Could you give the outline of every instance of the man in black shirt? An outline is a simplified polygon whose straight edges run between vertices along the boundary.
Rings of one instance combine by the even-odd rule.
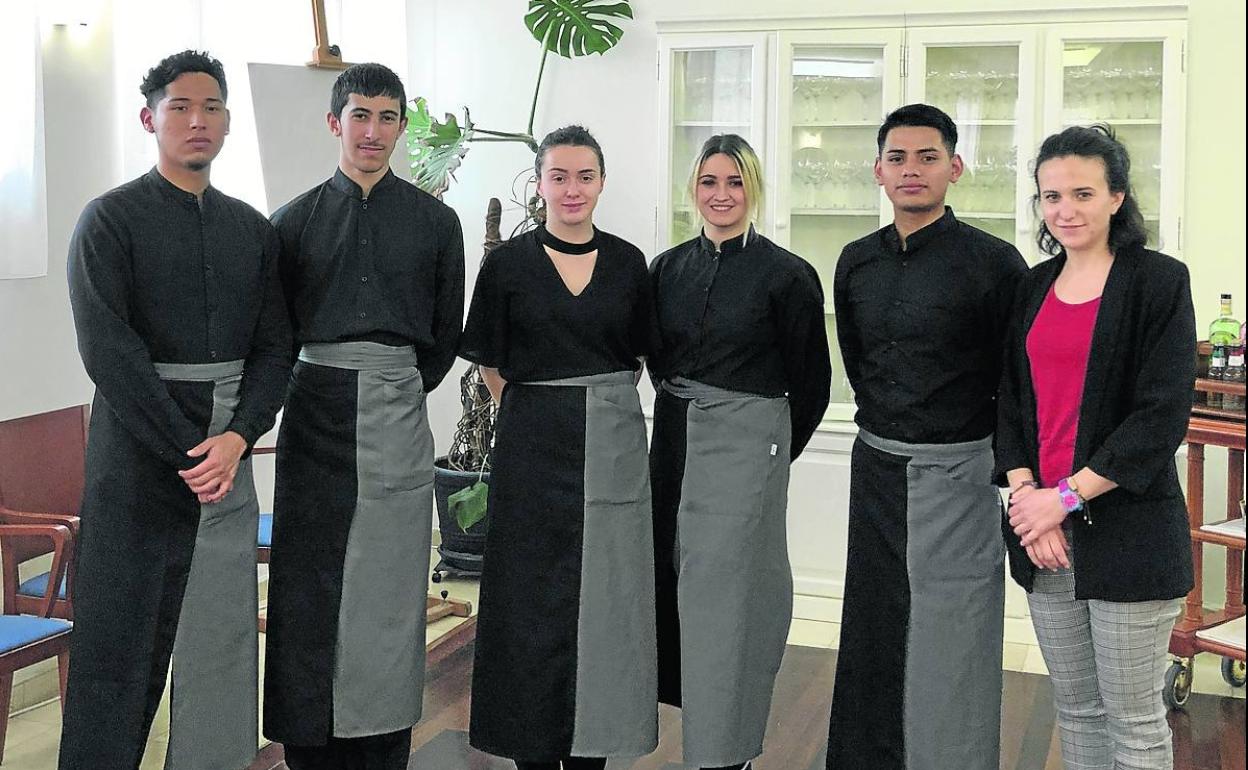
[[[957,130],[949,116],[933,107],[916,103],[891,113],[879,131],[875,176],[894,206],[894,224],[844,247],[835,272],[834,297],[839,342],[846,371],[856,396],[859,433],[851,459],[849,550],[841,636],[827,756],[828,770],[994,770],[998,765],[1004,582],[1000,498],[991,481],[992,437],[1004,331],[1015,284],[1027,268],[1014,246],[958,221],[944,202],[948,185],[957,181],[964,167],[955,152]]]
[[[290,331],[278,280],[276,234],[259,212],[209,186],[210,164],[220,150],[229,124],[222,64],[199,52],[185,51],[162,60],[143,80],[142,126],[157,137],[158,163],[150,172],[91,201],[82,214],[70,244],[68,271],[71,302],[82,360],[97,389],[90,424],[75,591],[75,618],[59,765],[62,770],[137,769],[173,656],[171,723],[166,768],[213,770],[244,767],[253,759],[257,743],[254,689],[257,676],[255,550],[258,510],[247,450],[273,423],[289,373]]]
[[[463,318],[464,276],[462,230],[453,210],[392,173],[388,163],[406,125],[404,88],[395,73],[378,64],[359,64],[344,71],[334,84],[328,123],[341,145],[338,169],[332,178],[291,201],[272,215],[281,243],[281,275],[298,351],[278,442],[265,684],[265,734],[283,744],[290,769],[407,768],[412,726],[419,720],[423,687],[425,598],[432,526],[433,444],[425,413],[425,394],[439,384],[454,361]]]

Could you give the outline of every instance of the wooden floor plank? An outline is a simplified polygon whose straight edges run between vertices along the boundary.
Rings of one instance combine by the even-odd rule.
[[[835,671],[836,651],[802,647],[787,648],[776,687],[763,756],[754,763],[756,770],[824,770],[828,716]],[[469,644],[450,653],[431,667],[425,684],[423,721],[413,730],[413,751],[409,770],[515,770],[511,762],[470,749],[467,737],[473,647]],[[1044,676],[1004,672],[1001,770],[1062,770],[1049,679]],[[1245,770],[1245,700],[1193,694],[1185,711],[1172,712],[1169,719],[1174,732],[1175,770]],[[660,741],[658,749],[647,757],[610,761],[607,770],[687,770],[681,762],[679,710],[664,706],[660,710]],[[279,745],[266,748],[248,770],[284,770]]]

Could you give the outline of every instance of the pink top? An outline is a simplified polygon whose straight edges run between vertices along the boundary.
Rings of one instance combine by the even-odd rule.
[[[1045,487],[1052,487],[1072,473],[1079,415],[1093,331],[1101,298],[1078,304],[1068,304],[1060,300],[1051,287],[1027,336],[1026,344],[1035,395],[1039,445],[1040,484]]]

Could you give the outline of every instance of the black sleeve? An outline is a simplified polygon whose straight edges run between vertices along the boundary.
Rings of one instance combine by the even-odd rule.
[[[1006,322],[1003,350],[1002,371],[997,398],[997,424],[994,436],[994,484],[1004,487],[1008,484],[1006,477],[1008,471],[1018,468],[1031,467],[1024,440],[1024,417],[1022,404],[1024,368],[1027,364],[1024,327],[1029,282],[1023,281],[1018,285],[1012,310]]]
[[[797,458],[810,440],[822,419],[830,399],[831,367],[825,321],[823,292],[816,271],[803,263],[807,274],[796,276],[783,296],[774,298],[772,311],[778,313],[780,340],[788,385],[792,427],[790,454],[791,461]]]
[[[185,454],[204,439],[204,433],[181,411],[156,373],[145,343],[130,325],[128,298],[131,288],[129,236],[117,213],[99,198],[84,208],[71,239],[68,258],[69,292],[79,349],[87,373],[104,399],[137,441],[175,469],[189,469],[201,461]]]
[[[508,310],[497,269],[499,261],[511,255],[508,247],[500,246],[484,257],[481,263],[469,309],[468,315],[460,341],[459,356],[482,366],[498,369],[506,366],[509,343],[507,322]]]
[[[296,299],[298,295],[299,263],[299,253],[304,217],[297,216],[291,204],[287,204],[271,214],[271,223],[274,227],[277,241],[277,273],[291,332],[291,342],[290,359],[293,363],[299,354],[301,337],[296,306]]]
[[[1087,467],[1133,494],[1144,494],[1165,464],[1173,463],[1175,453],[1185,437],[1190,418],[1191,394],[1196,373],[1196,332],[1189,273],[1186,265],[1170,260],[1171,270],[1157,271],[1153,280],[1142,284],[1138,290],[1145,293],[1141,308],[1145,316],[1139,327],[1140,337],[1129,341],[1141,354],[1139,369],[1135,373],[1130,413],[1092,454]]]
[[[1013,313],[1017,291],[1024,278],[1028,275],[1029,268],[1020,253],[1012,246],[1003,254],[1004,266],[994,288],[991,305],[992,317],[992,330],[1000,344],[1004,342]]]
[[[633,287],[636,294],[630,331],[630,342],[633,353],[639,357],[649,358],[656,355],[661,344],[653,284],[644,257],[639,250],[630,254]]]
[[[648,284],[655,311],[655,323],[656,345],[646,363],[646,369],[652,385],[656,392],[660,389],[660,384],[665,375],[664,350],[662,330],[661,324],[658,319],[658,308],[660,293],[662,267],[665,257],[661,254],[651,262],[648,268]]]
[[[856,390],[860,387],[860,371],[861,351],[858,341],[858,335],[849,300],[849,265],[852,260],[847,246],[842,252],[838,260],[834,276],[833,301],[838,342],[841,354],[843,367],[852,388]]]
[[[453,210],[447,209],[448,225],[442,237],[437,269],[435,306],[431,324],[431,330],[435,341],[433,347],[420,353],[418,365],[426,392],[431,392],[440,384],[454,363],[459,346],[464,314],[464,286],[465,276],[463,232],[458,218]]]
[[[291,356],[292,340],[289,319],[278,273],[280,247],[276,231],[268,221],[258,218],[258,234],[263,240],[263,298],[246,361],[240,389],[239,403],[234,416],[227,428],[243,437],[250,448],[256,440],[273,426],[275,416],[283,403],[293,360]]]

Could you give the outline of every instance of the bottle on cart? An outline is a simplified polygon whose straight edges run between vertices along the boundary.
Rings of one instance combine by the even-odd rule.
[[[1220,344],[1227,346],[1242,338],[1241,323],[1232,316],[1232,295],[1224,292],[1220,297],[1220,309],[1219,316],[1210,324],[1208,341],[1213,345]]]
[[[1212,351],[1207,375],[1207,379],[1215,381],[1222,381],[1225,373],[1227,361],[1227,347],[1221,342],[1213,342]],[[1207,397],[1207,404],[1210,408],[1217,409],[1223,408],[1223,394],[1216,392],[1208,392]]]
[[[1235,341],[1228,349],[1226,366],[1222,376],[1224,382],[1245,383],[1244,350],[1244,341],[1240,339]],[[1243,396],[1238,394],[1223,394],[1222,409],[1244,412],[1245,406],[1245,400]]]

